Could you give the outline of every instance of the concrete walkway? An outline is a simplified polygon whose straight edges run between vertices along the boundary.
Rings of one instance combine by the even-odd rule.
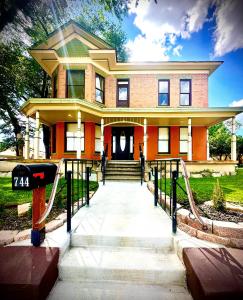
[[[137,299],[191,299],[185,285],[185,268],[174,252],[171,225],[171,220],[160,207],[154,207],[153,196],[148,190],[145,183],[142,187],[139,182],[107,182],[105,186],[101,186],[90,201],[90,207],[82,208],[79,213],[79,222],[74,224],[75,228],[71,238],[71,247],[62,258],[59,264],[59,280],[53,289],[48,299]]]

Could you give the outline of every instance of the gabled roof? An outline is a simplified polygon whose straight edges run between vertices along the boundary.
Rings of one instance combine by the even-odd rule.
[[[220,61],[185,61],[149,62],[118,62],[116,58],[116,50],[111,47],[110,45],[100,38],[89,32],[76,22],[71,19],[69,22],[61,26],[48,36],[47,41],[33,47],[29,51],[30,53],[48,74],[51,75],[60,63],[68,66],[68,68],[79,65],[84,65],[91,62],[99,71],[103,72],[103,75],[110,74],[118,75],[123,74],[131,74],[135,73],[144,74],[155,73],[155,74],[175,72],[182,73],[204,72],[210,75],[212,73],[224,62]]]

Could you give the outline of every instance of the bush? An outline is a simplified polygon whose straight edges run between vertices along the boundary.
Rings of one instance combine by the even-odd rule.
[[[2,200],[0,200],[0,213],[3,213],[4,211],[5,206],[5,202]]]
[[[214,186],[212,197],[213,205],[216,210],[221,211],[225,211],[226,209],[226,202],[224,194],[222,189],[219,183],[219,182],[218,178]]]

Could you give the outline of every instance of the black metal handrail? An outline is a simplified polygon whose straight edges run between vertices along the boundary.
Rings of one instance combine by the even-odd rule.
[[[177,181],[179,174],[179,165],[180,159],[164,159],[162,160],[158,160],[149,162],[152,168],[152,163],[155,165],[152,169],[152,173],[154,176],[154,204],[156,207],[158,203],[167,213],[168,213],[172,220],[172,232],[176,234],[177,228]],[[170,179],[169,192],[169,196],[167,196],[167,179]],[[164,184],[164,197],[162,197],[162,187]],[[169,203],[166,201],[169,200]]]
[[[102,155],[101,161],[101,165],[102,177],[103,185],[105,185],[105,181],[106,169],[107,160],[108,148],[108,144],[106,144]]]
[[[82,207],[89,204],[90,197],[89,192],[89,178],[91,175],[91,171],[94,164],[94,160],[72,159],[64,159],[64,163],[65,175],[67,190],[67,202],[66,206],[67,212],[67,232],[71,232],[71,219],[74,214]]]
[[[139,144],[140,160],[140,167],[141,181],[141,185],[143,184],[144,180],[145,164],[145,159],[142,148],[142,144]]]

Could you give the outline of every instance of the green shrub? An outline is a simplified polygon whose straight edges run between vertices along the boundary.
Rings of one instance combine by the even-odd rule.
[[[219,182],[218,178],[214,186],[212,197],[213,205],[216,210],[221,211],[225,211],[226,207],[226,202],[224,194],[222,189],[219,183]]]
[[[5,206],[5,202],[4,201],[0,199],[0,213],[3,213],[4,211]]]

